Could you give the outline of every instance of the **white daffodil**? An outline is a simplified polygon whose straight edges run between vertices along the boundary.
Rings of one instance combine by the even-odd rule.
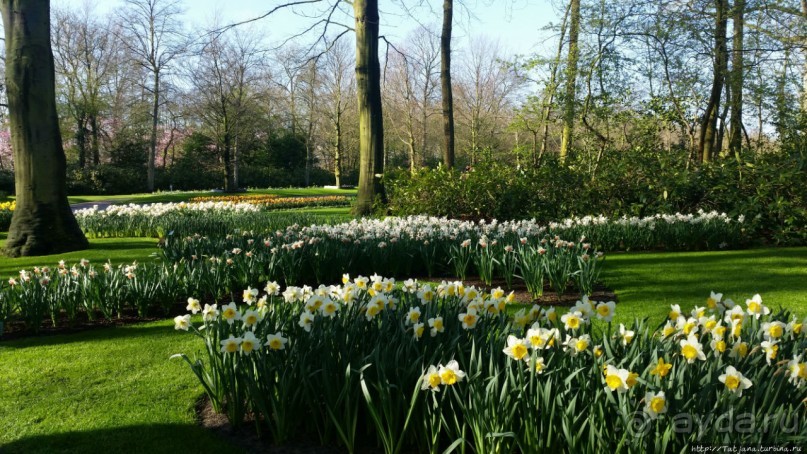
[[[406,315],[405,320],[406,325],[414,324],[419,322],[421,315],[421,311],[420,307],[415,306],[415,307],[410,308]]]
[[[253,309],[249,309],[244,312],[241,319],[245,327],[251,328],[256,326],[258,322],[262,319],[261,313]]]
[[[232,301],[230,304],[223,306],[221,312],[221,316],[227,323],[231,325],[237,320],[241,320],[241,315],[237,308],[236,304]]]
[[[706,302],[707,308],[711,310],[717,310],[720,303],[721,303],[723,295],[722,293],[716,293],[711,291],[709,297]]]
[[[779,348],[777,341],[763,341],[760,345],[763,351],[766,355],[766,360],[768,365],[771,365],[771,361],[775,359],[778,353]]]
[[[621,340],[621,345],[626,346],[631,343],[635,335],[634,331],[626,329],[624,325],[620,323],[619,328],[619,336]]]
[[[260,343],[259,339],[255,337],[254,333],[251,331],[246,331],[241,339],[241,343],[240,345],[242,353],[248,355],[254,351],[260,349]]]
[[[789,361],[787,366],[789,381],[792,384],[800,388],[807,380],[807,363],[801,361],[801,355],[795,355],[793,359]]]
[[[606,322],[611,322],[613,317],[615,313],[615,301],[609,301],[607,302],[601,302],[597,304],[596,309],[596,313],[598,318]]]
[[[323,304],[319,308],[320,313],[324,316],[331,318],[335,317],[338,312],[340,308],[339,303],[326,296]]]
[[[415,323],[413,326],[413,336],[415,340],[419,340],[422,336],[425,330],[425,324],[423,323]]]
[[[724,383],[727,389],[731,392],[741,396],[743,390],[750,388],[752,386],[752,382],[732,366],[727,366],[725,373],[719,376],[718,379],[721,383]]]
[[[312,326],[314,319],[314,315],[313,313],[305,311],[300,314],[298,325],[303,328],[307,332],[311,332]]]
[[[623,393],[629,390],[628,381],[630,373],[627,369],[618,369],[608,363],[605,370],[605,378],[606,386],[609,390],[618,392],[619,393]]]
[[[236,337],[232,335],[227,339],[220,341],[221,346],[221,353],[236,353],[238,350],[242,339],[240,337]]]
[[[458,318],[462,323],[462,327],[467,330],[475,328],[479,319],[479,317],[476,310],[470,308],[464,313],[459,313]]]
[[[287,343],[288,339],[284,337],[281,332],[276,332],[275,334],[271,334],[267,335],[267,341],[264,345],[268,346],[272,350],[284,350]]]
[[[274,296],[279,295],[280,287],[277,282],[271,281],[267,283],[264,289],[267,295]]]
[[[181,315],[174,318],[174,324],[175,330],[181,330],[188,331],[190,324],[190,319],[191,317],[189,313],[185,315]]]
[[[218,317],[219,313],[217,308],[217,304],[210,305],[206,303],[202,311],[204,321],[208,322],[213,321]]]
[[[584,323],[583,315],[579,311],[575,311],[564,314],[561,318],[561,322],[564,323],[566,330],[575,330],[579,329],[582,323]]]
[[[438,369],[436,366],[431,365],[428,369],[424,372],[421,385],[421,390],[430,390],[434,392],[439,391],[440,386],[442,383],[442,379]]]
[[[770,314],[770,309],[762,303],[762,299],[760,295],[756,294],[750,299],[746,300],[747,311],[748,315],[752,316],[758,319],[763,315],[767,315]]]
[[[186,310],[190,311],[194,314],[197,314],[200,310],[201,312],[202,308],[199,300],[192,297],[187,298],[187,305]]]
[[[250,287],[243,291],[242,298],[244,303],[251,305],[256,301],[259,291]]]
[[[763,336],[768,340],[777,340],[783,337],[784,334],[787,327],[783,322],[777,321],[767,322],[762,324],[761,328],[763,332]]]
[[[590,335],[582,335],[578,337],[572,337],[567,335],[567,339],[564,343],[564,345],[569,352],[574,356],[587,350],[590,344]]]

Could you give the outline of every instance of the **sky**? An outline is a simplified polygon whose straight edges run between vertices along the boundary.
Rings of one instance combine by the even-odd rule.
[[[463,47],[469,40],[482,35],[499,41],[502,49],[508,54],[528,55],[547,51],[545,44],[552,36],[540,29],[547,24],[558,21],[558,15],[549,0],[455,0],[454,48]],[[192,27],[203,27],[216,21],[222,25],[258,17],[288,0],[184,0],[186,23]],[[404,43],[406,36],[421,24],[434,26],[435,30],[439,30],[442,18],[442,0],[428,0],[434,9],[423,7],[408,12],[399,7],[401,0],[384,0],[380,2],[381,13],[380,33],[394,43]],[[310,6],[297,6],[294,12],[285,10],[254,23],[249,27],[258,32],[266,33],[274,43],[281,41],[308,27],[317,20],[302,15],[316,13],[322,7]],[[121,7],[124,0],[94,0],[98,12],[104,14]],[[53,7],[78,7],[88,0],[52,0]],[[352,18],[343,14],[336,21],[352,25]],[[420,0],[403,0],[410,5]],[[312,34],[310,40],[317,35]]]

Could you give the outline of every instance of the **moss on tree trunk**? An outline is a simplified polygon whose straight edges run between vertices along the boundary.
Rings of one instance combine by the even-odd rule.
[[[88,243],[73,215],[66,195],[66,161],[62,145],[55,104],[55,76],[50,37],[50,0],[3,0],[1,4],[6,43],[6,82],[15,170],[16,206],[5,247],[5,253],[13,257],[51,254],[88,248]]]

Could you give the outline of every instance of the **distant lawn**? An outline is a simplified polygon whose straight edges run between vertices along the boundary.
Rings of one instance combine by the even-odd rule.
[[[31,257],[11,258],[0,255],[0,279],[4,280],[9,277],[16,276],[21,269],[29,269],[35,266],[55,266],[60,259],[68,263],[74,263],[84,258],[95,264],[105,263],[109,259],[113,264],[130,263],[134,261],[143,262],[156,259],[159,251],[156,247],[157,239],[149,238],[104,238],[102,239],[90,239],[90,249],[75,252],[41,257]],[[4,244],[8,233],[4,232],[0,234],[0,249]]]
[[[102,201],[108,201],[119,204],[134,203],[140,204],[147,203],[161,203],[186,201],[194,197],[217,196],[226,195],[222,192],[202,191],[193,191],[189,192],[161,192],[141,194],[113,195],[68,196],[70,203],[86,203]],[[299,188],[270,188],[268,189],[253,189],[243,193],[235,194],[248,194],[252,195],[263,194],[274,194],[283,197],[302,197],[319,196],[340,195],[352,197],[358,192],[354,189]]]
[[[649,253],[611,254],[607,256],[602,277],[608,287],[616,291],[618,297],[617,312],[618,321],[627,323],[635,317],[649,317],[654,324],[662,322],[667,315],[670,304],[680,304],[683,311],[689,311],[696,305],[704,306],[711,291],[718,292],[740,304],[757,293],[761,295],[764,303],[774,310],[783,307],[792,310],[800,317],[807,317],[807,247],[775,249],[755,249],[736,251],[679,253]]]

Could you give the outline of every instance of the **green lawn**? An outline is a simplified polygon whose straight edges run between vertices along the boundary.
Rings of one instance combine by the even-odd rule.
[[[775,249],[755,249],[736,251],[681,253],[649,253],[611,254],[607,256],[602,277],[608,287],[615,290],[618,296],[617,319],[621,322],[629,322],[635,317],[642,318],[649,317],[652,323],[661,323],[669,310],[670,304],[680,304],[683,311],[688,311],[696,305],[704,306],[712,290],[741,304],[758,292],[773,311],[781,306],[793,310],[801,317],[807,316],[807,247]]]
[[[161,203],[186,201],[194,197],[211,196],[220,196],[225,194],[220,192],[204,191],[194,191],[190,192],[171,192],[119,195],[68,196],[70,203],[83,203],[103,201],[109,201],[120,204],[127,203]],[[273,194],[284,197],[328,196],[332,195],[355,196],[357,192],[355,189],[298,188],[271,188],[269,189],[252,189],[243,194]]]
[[[115,264],[130,263],[136,260],[140,262],[156,259],[159,252],[156,247],[157,239],[149,238],[105,238],[101,239],[90,239],[90,249],[81,251],[42,257],[30,257],[12,258],[0,256],[0,279],[4,279],[18,274],[20,269],[29,269],[34,266],[54,266],[62,259],[67,263],[74,263],[84,258],[95,264],[103,263],[108,260]],[[2,232],[0,236],[0,249],[2,249],[8,232]]]
[[[0,452],[238,452],[232,447],[196,425],[193,406],[203,392],[184,362],[168,359],[172,353],[198,351],[200,344],[192,334],[174,332],[171,320],[74,334],[0,342],[0,426]],[[720,291],[739,303],[758,292],[772,308],[782,306],[792,309],[802,316],[807,315],[807,248],[790,248],[700,253],[646,253],[614,254],[608,255],[603,279],[618,294],[617,322],[628,322],[634,317],[649,317],[655,322],[662,322],[670,304],[679,303],[685,310],[704,303],[711,290]],[[151,240],[114,239],[94,242],[95,250],[65,255],[73,260],[92,254],[145,259],[153,249]],[[0,270],[16,270],[22,262],[0,258]],[[40,264],[56,263],[58,256],[39,259],[18,259]],[[121,241],[134,247],[118,246]]]

